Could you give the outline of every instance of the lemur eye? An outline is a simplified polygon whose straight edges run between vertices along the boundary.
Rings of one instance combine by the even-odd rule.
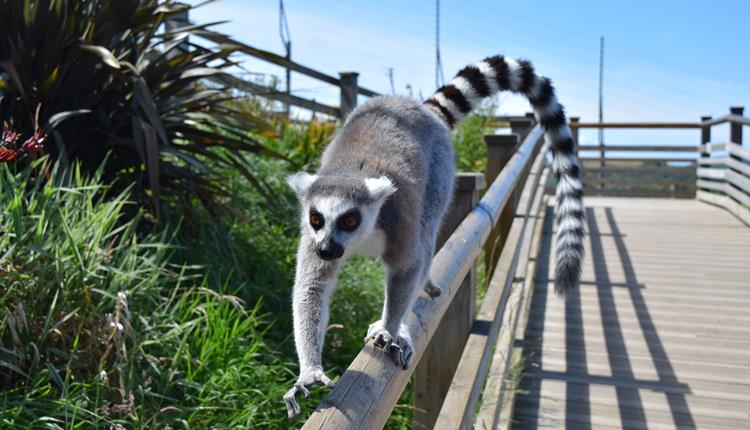
[[[309,217],[309,221],[311,226],[316,230],[318,230],[323,227],[324,223],[323,218],[319,213],[313,212],[311,212]]]
[[[338,224],[339,228],[345,230],[350,231],[355,229],[359,226],[360,222],[360,215],[356,212],[351,212],[353,213],[346,214],[339,219]]]

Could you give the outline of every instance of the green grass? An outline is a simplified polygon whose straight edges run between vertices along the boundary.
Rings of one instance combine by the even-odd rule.
[[[271,319],[263,313],[260,299],[250,306],[228,293],[229,285],[217,290],[207,289],[208,281],[199,267],[173,264],[177,249],[172,230],[137,234],[139,216],[125,217],[129,194],[110,195],[96,177],[85,180],[77,169],[67,176],[53,170],[49,181],[39,180],[47,166],[41,163],[15,174],[6,166],[0,166],[0,282],[0,428],[208,428],[287,427],[279,400],[293,375],[290,360],[266,342]]]
[[[0,424],[0,428],[116,429],[297,428],[329,391],[317,386],[309,399],[302,399],[303,416],[289,423],[281,397],[296,379],[298,369],[291,334],[291,293],[298,228],[296,200],[283,179],[292,169],[287,162],[252,156],[247,161],[277,202],[273,207],[242,174],[227,168],[219,169],[229,194],[207,205],[201,203],[164,205],[159,222],[135,205],[129,191],[115,192],[95,174],[87,178],[75,167],[63,174],[43,161],[17,172],[0,164]],[[378,319],[382,307],[384,270],[380,261],[356,257],[344,267],[333,299],[323,361],[330,377],[340,376],[360,350],[369,324]],[[301,125],[274,146],[311,170],[330,131],[328,126]],[[459,165],[479,166],[483,157],[484,118],[470,118],[457,137]],[[387,429],[410,429],[413,393],[410,383],[392,414]]]

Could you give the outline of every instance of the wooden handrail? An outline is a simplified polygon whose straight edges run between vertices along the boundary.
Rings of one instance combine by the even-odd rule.
[[[482,396],[482,403],[475,420],[475,429],[497,429],[501,421],[509,422],[513,410],[507,406],[512,402],[516,387],[509,386],[509,374],[514,354],[515,339],[523,336],[528,318],[535,279],[535,262],[542,243],[542,228],[545,221],[542,214],[546,212],[548,196],[543,191],[550,168],[543,166],[529,214],[518,211],[517,216],[526,216],[530,218],[521,242],[520,257],[515,272],[515,277],[505,308],[498,338]]]
[[[574,129],[587,128],[618,128],[663,129],[696,129],[709,127],[725,123],[729,123],[745,125],[750,125],[750,118],[735,114],[728,114],[720,117],[695,123],[689,122],[621,122],[598,123],[592,122],[570,122],[570,127]]]
[[[591,122],[587,123],[581,122],[572,122],[569,124],[572,129],[589,128],[613,128],[636,129],[697,129],[705,126],[701,123],[688,123],[676,122],[672,123],[640,122],[621,122],[599,123],[595,123]]]
[[[705,142],[702,151],[707,157],[699,159],[699,166],[697,170],[697,199],[722,207],[750,226],[750,149],[735,143],[713,143]]]
[[[543,174],[542,167],[545,160],[547,146],[544,146],[535,159],[531,172],[524,186],[516,213],[481,307],[473,326],[471,335],[466,343],[458,368],[454,374],[452,384],[443,404],[434,428],[448,430],[469,428],[487,374],[493,347],[497,340],[505,312],[511,285],[514,280],[519,261],[522,257],[521,250],[526,229],[536,193],[543,191],[537,187]]]
[[[212,81],[223,85],[227,85],[242,91],[246,91],[258,96],[271,98],[280,102],[293,105],[335,117],[341,117],[341,112],[340,108],[322,104],[315,101],[306,99],[283,92],[271,91],[267,88],[263,86],[236,78],[230,75],[221,75],[209,78]]]
[[[578,151],[599,151],[603,149],[605,151],[636,151],[659,152],[694,152],[698,151],[699,146],[668,146],[646,145],[606,145],[602,146],[596,145],[578,145]]]
[[[270,63],[292,70],[296,72],[336,86],[341,87],[341,83],[340,79],[318,71],[268,51],[243,44],[236,49],[249,55],[263,60]],[[372,90],[361,87],[357,88],[358,93],[365,96],[374,97],[380,94]]]
[[[708,127],[725,123],[729,122],[729,123],[746,125],[750,125],[750,118],[735,114],[728,114],[717,118],[704,121],[701,124],[702,127]]]
[[[535,156],[544,132],[537,126],[527,137],[511,159],[486,192],[478,205],[468,215],[433,259],[431,274],[432,283],[441,289],[442,295],[436,299],[430,299],[424,293],[420,296],[404,322],[412,333],[415,364],[419,361],[459,286],[475,262],[489,234],[522,178],[522,174]],[[405,371],[395,366],[389,357],[375,347],[371,341],[361,351],[338,382],[336,386],[320,404],[303,426],[304,429],[319,429],[382,428],[408,381],[415,366]]]
[[[543,131],[537,126],[527,134],[518,148],[479,201],[459,225],[434,258],[430,276],[432,283],[443,292],[436,300],[421,294],[404,322],[412,334],[415,366],[405,372],[394,366],[391,359],[369,342],[356,357],[329,395],[321,402],[304,425],[304,429],[382,428],[451,305],[457,300],[459,287],[473,267],[492,230],[501,225],[509,226],[491,282],[468,339],[435,425],[438,429],[470,428],[494,348],[503,349],[493,358],[492,390],[499,389],[496,403],[485,405],[482,421],[496,423],[506,388],[502,376],[506,374],[518,327],[526,325],[528,299],[533,282],[527,284],[528,255],[534,231],[538,230],[541,196],[548,169],[544,164],[547,146],[542,144]],[[749,219],[748,204],[750,200],[750,166],[747,149],[737,144],[709,144],[711,134],[703,133],[701,146],[606,146],[582,145],[578,150],[631,151],[655,151],[661,158],[585,158],[581,160],[651,162],[690,162],[691,166],[649,166],[630,169],[623,166],[584,168],[584,183],[596,184],[668,184],[671,189],[611,189],[611,195],[641,195],[675,197],[690,197],[697,169],[699,198],[717,204],[728,204]],[[710,126],[726,122],[732,123],[732,139],[741,138],[741,125],[750,123],[737,113],[739,108],[733,108],[732,114],[698,123],[573,123],[575,137],[579,128],[692,128],[708,130]],[[641,177],[635,179],[604,177],[604,173],[640,173],[658,175],[652,179]],[[700,158],[674,158],[668,152],[696,152]],[[707,157],[713,150],[727,153],[723,158]],[[600,177],[585,177],[586,171],[598,173]],[[511,209],[512,223],[503,214]]]
[[[608,162],[638,162],[642,163],[651,162],[649,163],[660,162],[664,163],[669,162],[687,162],[696,163],[697,158],[664,157],[658,158],[624,157],[620,158],[616,157],[606,157],[603,159]],[[597,161],[603,158],[597,157],[587,157],[579,156],[579,160],[582,162],[589,161]]]

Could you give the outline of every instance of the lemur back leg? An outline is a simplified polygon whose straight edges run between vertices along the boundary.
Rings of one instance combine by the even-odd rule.
[[[424,263],[422,266],[421,283],[425,292],[427,293],[430,298],[434,299],[438,297],[442,294],[442,290],[433,284],[432,283],[430,277],[430,271],[432,260],[435,254],[435,245],[437,232],[428,232],[428,237],[424,239],[427,243],[424,248]]]
[[[412,306],[424,271],[423,265],[427,263],[421,260],[407,270],[395,270],[388,273],[385,291],[385,302],[383,310],[382,319],[370,325],[366,340],[375,339],[375,345],[381,347],[393,360],[395,364],[405,369],[410,368],[413,351],[411,337],[406,326],[402,324],[403,319]]]

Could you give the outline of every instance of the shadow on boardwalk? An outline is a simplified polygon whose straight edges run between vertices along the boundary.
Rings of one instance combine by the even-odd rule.
[[[581,289],[575,291],[564,301],[552,294],[550,274],[553,241],[552,208],[548,208],[541,253],[538,257],[535,291],[525,341],[529,358],[527,372],[515,410],[514,428],[663,428],[696,429],[696,421],[687,397],[693,393],[689,385],[680,381],[643,293],[649,286],[639,280],[637,271],[612,207],[586,208],[588,240],[587,247],[589,269],[584,274]],[[740,412],[738,421],[722,421],[722,411],[716,410],[717,418],[711,422],[725,428],[745,422]],[[691,366],[689,353],[679,356],[683,369]],[[687,337],[689,333],[679,333],[690,348],[701,347]],[[739,345],[746,345],[747,337],[743,332]],[[635,338],[639,339],[641,348],[633,348]],[[666,303],[662,300],[655,305],[662,310]],[[744,392],[741,387],[739,397],[730,399],[743,400]],[[680,312],[679,305],[674,305],[674,312]],[[676,289],[670,289],[667,294],[675,294]],[[655,229],[654,236],[662,234]],[[658,238],[667,241],[674,238]]]

